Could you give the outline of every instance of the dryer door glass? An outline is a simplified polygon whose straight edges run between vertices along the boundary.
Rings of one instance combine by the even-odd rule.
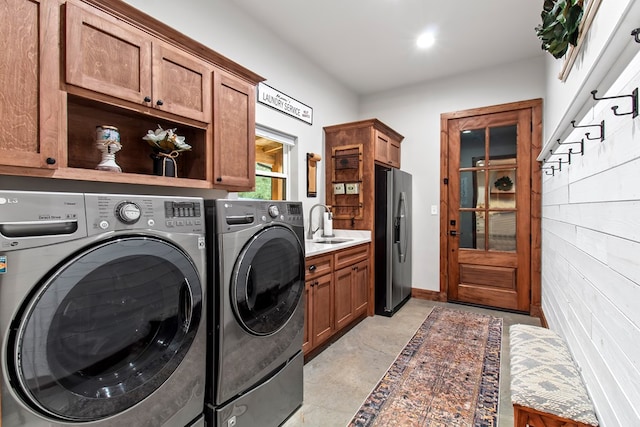
[[[248,331],[257,335],[267,335],[275,333],[285,325],[294,313],[300,301],[304,288],[304,249],[293,231],[283,226],[273,226],[264,229],[255,235],[241,252],[235,267],[231,289],[232,302],[239,322]]]
[[[146,398],[166,380],[182,361],[195,336],[202,312],[202,293],[199,275],[191,261],[181,250],[167,242],[155,238],[129,237],[106,242],[85,250],[49,274],[30,302],[23,308],[22,319],[13,337],[15,351],[12,372],[20,386],[19,392],[32,408],[55,419],[71,421],[93,421],[117,414]]]

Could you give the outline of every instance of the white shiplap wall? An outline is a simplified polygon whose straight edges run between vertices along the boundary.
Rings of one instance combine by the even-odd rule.
[[[605,427],[640,426],[640,117],[614,116],[610,106],[618,105],[620,114],[631,110],[630,97],[605,101],[588,101],[586,114],[578,123],[582,125],[605,122],[605,141],[585,140],[584,155],[573,155],[571,165],[563,165],[563,170],[552,176],[543,174],[542,245],[542,307],[550,328],[560,332],[566,339],[579,366],[595,405],[601,425]],[[612,96],[629,94],[640,85],[640,52],[605,93],[598,92],[598,96]],[[599,134],[598,128],[574,129],[564,141],[579,141],[587,131],[593,137]],[[562,152],[571,147],[577,152],[579,146],[571,145],[556,150]]]

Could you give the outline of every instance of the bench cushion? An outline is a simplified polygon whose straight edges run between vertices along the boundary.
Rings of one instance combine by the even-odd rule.
[[[599,426],[592,404],[578,370],[564,341],[558,334],[548,329],[535,326],[518,324],[510,327],[510,351],[511,395],[512,403],[594,426]]]

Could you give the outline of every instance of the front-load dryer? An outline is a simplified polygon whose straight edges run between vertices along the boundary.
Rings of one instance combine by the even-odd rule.
[[[303,359],[302,348],[304,320],[304,229],[301,202],[246,200],[205,200],[209,257],[208,280],[210,288],[208,303],[215,309],[209,317],[209,369],[205,413],[208,426],[267,427],[281,425],[303,402]]]
[[[0,315],[2,427],[89,425],[93,427],[150,426],[181,427],[202,423],[206,355],[205,298],[206,258],[203,200],[196,198],[98,194],[0,191]]]

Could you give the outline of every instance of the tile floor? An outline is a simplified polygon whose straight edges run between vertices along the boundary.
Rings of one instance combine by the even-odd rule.
[[[282,427],[342,427],[348,424],[363,402],[435,305],[441,305],[461,310],[467,310],[484,313],[503,318],[503,334],[501,364],[499,420],[498,425],[502,427],[513,426],[513,414],[510,402],[509,373],[508,329],[510,325],[518,323],[540,325],[539,319],[528,316],[455,304],[441,303],[413,298],[392,317],[376,316],[366,318],[342,337],[305,365],[304,370],[304,405],[284,423]]]

